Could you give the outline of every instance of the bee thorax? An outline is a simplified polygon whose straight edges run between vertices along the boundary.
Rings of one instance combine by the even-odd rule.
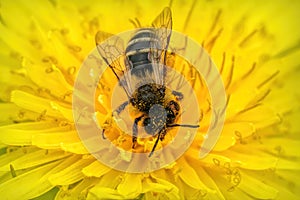
[[[136,90],[133,94],[131,100],[132,105],[138,109],[139,111],[148,113],[151,107],[156,104],[163,105],[164,101],[165,93],[165,87],[163,86],[152,83],[151,84],[147,84],[143,85]]]

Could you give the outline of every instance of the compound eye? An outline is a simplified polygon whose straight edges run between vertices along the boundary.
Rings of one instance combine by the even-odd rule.
[[[168,107],[169,107],[174,111],[179,111],[180,109],[180,107],[178,103],[172,100],[172,101],[169,102]]]
[[[151,123],[151,119],[148,117],[146,118],[145,118],[143,122],[143,126],[147,126]]]

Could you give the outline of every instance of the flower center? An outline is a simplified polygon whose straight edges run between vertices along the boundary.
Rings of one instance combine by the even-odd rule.
[[[110,69],[106,69],[102,75],[101,79],[98,84],[95,97],[95,104],[96,112],[101,113],[102,119],[98,118],[98,122],[104,130],[104,137],[114,145],[126,151],[132,152],[151,153],[157,139],[159,140],[155,150],[159,150],[172,142],[180,128],[180,124],[195,125],[200,121],[189,121],[187,122],[182,119],[182,113],[189,112],[192,119],[195,114],[189,103],[189,95],[186,84],[194,90],[200,109],[201,120],[205,119],[205,124],[199,129],[205,133],[209,124],[211,113],[209,92],[204,82],[201,77],[187,61],[178,55],[168,54],[166,65],[175,70],[181,77],[166,77],[167,81],[166,86],[160,86],[154,83],[142,85],[133,92],[132,96],[128,98],[122,90],[116,92],[116,87],[122,88],[119,82]],[[199,133],[199,137],[202,141],[203,135]],[[189,141],[188,133],[188,129],[185,133]],[[134,144],[134,137],[136,137],[136,146]]]

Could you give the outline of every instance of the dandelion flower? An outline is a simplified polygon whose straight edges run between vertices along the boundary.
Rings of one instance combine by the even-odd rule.
[[[162,2],[150,1],[143,2],[131,1],[99,2],[85,1],[36,1],[29,3],[21,0],[16,2],[0,1],[0,12],[1,99],[0,138],[0,193],[2,199],[296,199],[299,195],[299,124],[299,92],[296,88],[299,74],[299,39],[300,29],[297,22],[299,2],[293,1],[242,2],[234,1],[178,1]],[[116,34],[133,28],[129,20],[137,18],[141,24],[149,24],[165,6],[170,6],[173,13],[173,30],[182,32],[197,41],[208,52],[218,68],[224,83],[227,98],[226,107],[226,118],[221,135],[213,149],[203,158],[199,158],[199,151],[210,120],[210,101],[203,97],[204,116],[199,130],[189,149],[177,160],[164,168],[148,173],[126,173],[104,165],[91,155],[78,136],[73,119],[72,98],[74,83],[82,63],[91,50],[95,48],[94,39],[98,30]],[[108,108],[106,96],[97,97],[99,111]],[[179,66],[181,61],[174,60],[174,66]],[[113,129],[112,134],[120,135],[117,129]],[[97,119],[103,122],[103,115]],[[199,87],[199,82],[193,87]]]

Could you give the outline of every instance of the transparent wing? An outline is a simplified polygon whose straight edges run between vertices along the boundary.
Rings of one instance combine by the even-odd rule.
[[[150,59],[151,59],[153,64],[154,72],[158,78],[158,79],[163,81],[162,84],[164,84],[165,73],[167,73],[163,70],[166,68],[162,67],[159,67],[159,63],[164,64],[166,64],[166,55],[171,35],[172,29],[172,16],[171,11],[169,7],[166,7],[156,18],[152,23],[152,25],[155,29],[155,38],[153,38],[150,42],[151,49],[149,55]]]
[[[124,51],[125,53],[124,46],[124,41],[119,37],[112,34],[100,31],[96,33],[95,40],[97,48],[97,49],[99,53],[103,59],[110,68],[118,80],[121,85],[124,89],[128,97],[129,97],[130,89],[129,79],[128,75],[124,76],[129,67],[128,66],[128,62],[124,62],[124,59],[120,59],[120,57],[125,56]]]
[[[152,26],[157,29],[157,36],[160,40],[162,43],[162,47],[165,49],[167,49],[169,42],[171,34],[172,28],[172,15],[171,11],[169,7],[166,7],[156,18],[152,23]]]

